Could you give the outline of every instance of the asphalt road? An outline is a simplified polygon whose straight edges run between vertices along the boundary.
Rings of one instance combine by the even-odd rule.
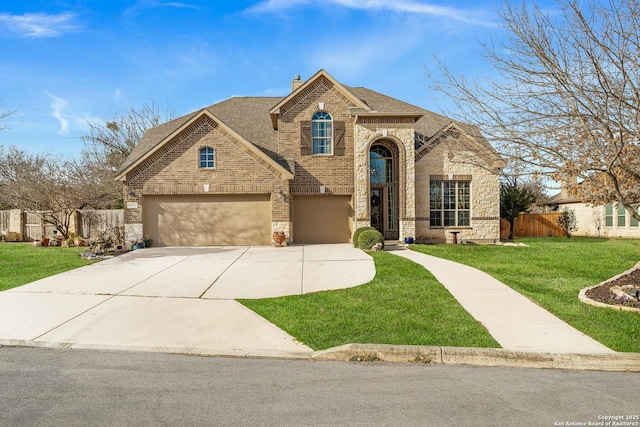
[[[177,355],[32,348],[0,348],[0,425],[5,426],[218,426],[280,425],[455,426],[539,426],[584,425],[601,422],[605,425],[640,425],[640,374],[521,369],[436,366],[421,364],[405,364],[197,357]],[[616,420],[605,417],[623,417]]]

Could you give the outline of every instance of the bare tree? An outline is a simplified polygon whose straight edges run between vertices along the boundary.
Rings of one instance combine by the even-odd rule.
[[[2,109],[4,110],[0,110],[0,131],[5,130],[9,127],[4,123],[4,122],[6,118],[16,113],[16,111],[14,110],[10,110]],[[1,97],[0,100],[1,102]]]
[[[110,206],[104,207],[121,207],[122,199],[122,188],[120,184],[114,181],[115,174],[131,151],[143,136],[146,130],[167,121],[173,117],[173,112],[168,109],[162,109],[152,100],[138,107],[132,106],[122,112],[116,112],[110,121],[95,121],[89,123],[89,132],[81,137],[84,144],[82,154],[82,163],[86,173],[94,176],[96,180],[101,182],[103,186],[103,192],[110,194]]]
[[[34,212],[45,222],[53,225],[65,239],[69,237],[69,227],[72,214],[79,209],[100,207],[104,202],[105,194],[100,192],[100,183],[87,175],[81,166],[77,162],[63,159],[50,154],[43,154],[31,155],[14,147],[6,150],[0,146],[0,204],[13,208]]]
[[[529,1],[514,3],[504,1],[499,15],[508,34],[506,41],[499,43],[487,42],[482,44],[485,59],[495,68],[497,77],[482,82],[455,74],[439,61],[442,78],[427,70],[433,86],[455,101],[457,110],[450,113],[463,121],[477,125],[498,150],[512,162],[526,165],[530,172],[549,176],[556,180],[572,183],[568,190],[583,201],[598,204],[620,202],[634,218],[640,220],[637,204],[640,198],[640,0],[558,0],[555,7],[544,9]]]

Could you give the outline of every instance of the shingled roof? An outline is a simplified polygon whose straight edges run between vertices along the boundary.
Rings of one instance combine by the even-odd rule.
[[[233,97],[205,108],[214,116],[245,139],[257,147],[274,160],[278,161],[278,131],[273,127],[270,112],[274,106],[283,101],[286,97]],[[424,137],[428,138],[436,134],[450,124],[455,123],[459,128],[495,153],[493,149],[481,135],[476,127],[455,122],[444,116],[363,87],[353,87],[343,86],[352,96],[368,106],[370,110],[365,110],[360,107],[354,107],[351,112],[354,115],[377,115],[410,116],[416,119],[416,130]],[[201,110],[180,117],[146,131],[143,137],[124,162],[117,175],[121,176],[126,170],[165,141],[167,137],[203,111]]]
[[[234,97],[229,99],[207,107],[209,111],[247,140],[255,145],[271,157],[277,159],[277,152],[278,138],[277,131],[273,128],[269,113],[270,108],[283,98],[269,97]]]

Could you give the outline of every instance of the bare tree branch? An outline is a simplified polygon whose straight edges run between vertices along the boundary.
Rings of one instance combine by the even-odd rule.
[[[12,115],[16,113],[16,110],[10,110],[2,109],[4,110],[0,110],[0,131],[8,129],[8,125],[6,125],[5,120],[7,118]],[[1,97],[0,100],[1,102]]]
[[[89,176],[81,165],[74,161],[70,161],[51,154],[43,154],[31,155],[14,147],[7,150],[0,146],[0,204],[9,207],[38,213],[42,220],[55,226],[64,237],[68,238],[70,218],[75,210],[86,208],[97,208],[104,205],[107,194],[100,192],[101,183]]]
[[[82,165],[87,174],[92,176],[101,183],[100,192],[106,194],[110,205],[104,207],[121,207],[122,199],[122,188],[120,183],[114,181],[115,174],[127,157],[143,136],[145,131],[173,118],[173,112],[167,108],[162,109],[153,101],[138,107],[133,106],[122,112],[114,113],[111,120],[89,122],[89,132],[81,137],[84,144],[82,155]]]
[[[433,87],[443,92],[455,102],[456,110],[448,113],[461,121],[475,124],[509,162],[536,173],[552,177],[557,181],[575,182],[569,190],[582,200],[596,204],[619,202],[637,219],[640,200],[640,0],[609,0],[604,2],[592,0],[559,0],[552,12],[528,1],[513,2],[503,1],[500,17],[508,35],[506,41],[497,44],[490,40],[482,45],[485,60],[495,68],[498,77],[481,82],[457,75],[436,59],[442,78],[435,78],[433,72],[427,71]]]

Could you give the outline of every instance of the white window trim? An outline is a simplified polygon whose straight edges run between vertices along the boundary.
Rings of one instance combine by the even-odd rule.
[[[444,208],[444,199],[440,200],[440,209],[431,209],[431,191],[429,191],[429,213],[430,219],[429,224],[430,228],[438,229],[445,228],[471,228],[472,226],[471,220],[472,216],[472,194],[473,194],[471,181],[465,180],[435,180],[430,182],[429,186],[430,188],[432,183],[436,182],[440,183],[440,194],[442,198],[444,194],[443,188],[445,182],[455,182],[455,225],[445,225],[444,214],[445,211],[452,211]],[[461,182],[468,183],[469,209],[458,209],[458,187]],[[442,225],[431,225],[431,212],[435,211],[439,211],[441,215],[440,221]],[[460,225],[459,212],[468,212],[468,224],[464,225]]]
[[[203,146],[198,149],[198,168],[201,170],[214,170],[216,167],[216,151],[214,147],[208,146]],[[212,160],[213,166],[202,166],[202,156],[203,150],[208,150],[206,149],[211,149],[212,151]],[[207,160],[206,158],[205,162],[209,162],[208,158]]]
[[[311,154],[314,156],[333,156],[334,150],[334,130],[333,117],[330,113],[321,110],[317,112],[312,116],[311,123]],[[327,122],[331,127],[330,131],[331,135],[327,137],[314,137],[314,123],[322,123],[326,126]],[[317,140],[328,140],[328,152],[315,152],[316,144]],[[326,114],[330,119],[314,119],[313,117],[320,113]]]

